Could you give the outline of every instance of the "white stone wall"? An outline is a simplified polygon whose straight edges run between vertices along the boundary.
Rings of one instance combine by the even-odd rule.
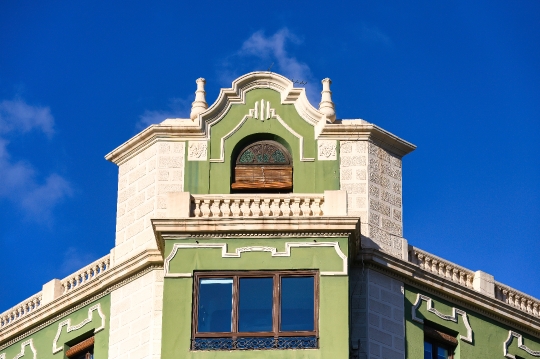
[[[154,217],[159,217],[166,208],[166,201],[163,195],[169,192],[183,192],[185,142],[157,142],[150,146],[119,166],[118,198],[117,211],[116,242],[113,261],[119,263],[130,258],[142,250],[149,248],[157,248],[152,229],[150,219]]]
[[[361,222],[362,246],[367,247],[375,247],[402,259],[404,242],[403,238],[402,211],[402,182],[401,159],[380,147],[367,141],[340,141],[340,188],[348,192],[348,215],[353,216],[360,216]]]
[[[132,359],[147,358],[156,359],[161,357],[162,310],[163,294],[163,270],[154,270],[112,292],[111,297],[110,331],[109,344],[109,359]]]
[[[351,302],[351,331],[350,336],[353,353],[360,359],[374,358],[395,359],[405,359],[405,336],[404,303],[403,283],[370,269],[354,268],[350,272]]]

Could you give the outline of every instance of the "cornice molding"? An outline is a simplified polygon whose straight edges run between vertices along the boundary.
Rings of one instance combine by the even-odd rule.
[[[102,275],[88,282],[83,286],[76,288],[53,301],[43,306],[6,328],[0,331],[0,348],[6,347],[14,342],[34,333],[41,328],[44,322],[48,324],[72,313],[75,306],[78,309],[90,303],[89,299],[96,300],[102,297],[118,287],[125,285],[137,277],[138,274],[150,267],[163,267],[163,259],[159,251],[147,249],[137,254],[131,258],[113,267]]]
[[[356,260],[355,266],[360,266],[362,262],[367,266],[423,291],[454,303],[462,307],[520,330],[540,339],[540,319],[507,304],[499,300],[485,295],[470,288],[463,286],[424,270],[413,263],[396,258],[384,252],[374,249],[362,249],[361,253]]]
[[[293,237],[320,236],[325,233],[327,237],[345,237],[352,236],[356,239],[360,234],[359,224],[360,219],[356,217],[280,217],[274,218],[262,217],[222,218],[224,217],[165,219],[151,219],[157,244],[160,251],[164,256],[164,241],[168,239],[205,238],[230,238],[239,237],[262,238],[280,237],[284,238]]]
[[[370,141],[401,157],[415,150],[416,146],[383,129],[376,125],[360,120],[342,120],[342,123],[326,124],[320,134],[319,139],[328,139],[346,141],[356,141],[361,140],[366,141]]]

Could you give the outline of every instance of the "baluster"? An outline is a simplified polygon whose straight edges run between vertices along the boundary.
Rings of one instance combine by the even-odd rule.
[[[262,212],[261,213],[260,205],[261,199],[259,198],[255,198],[251,204],[250,208],[251,210],[252,216],[256,217],[261,216]]]
[[[208,218],[210,214],[210,201],[209,199],[205,199],[201,204],[201,209],[202,217],[204,218]]]
[[[436,259],[432,260],[432,271],[434,274],[438,274],[439,273],[438,268],[438,260],[434,260]]]
[[[214,199],[210,201],[212,202],[212,203],[210,208],[212,216],[213,217],[220,217],[220,209],[219,207],[220,203],[220,199]]]
[[[321,200],[320,198],[315,198],[312,205],[312,209],[311,207],[314,216],[320,216],[322,215]]]
[[[223,217],[230,217],[231,215],[231,200],[229,199],[224,199],[221,204],[220,209],[221,212]]]
[[[271,200],[267,198],[265,198],[261,203],[261,207],[262,215],[265,217],[269,217],[270,215],[270,202]]]
[[[424,269],[427,271],[431,271],[431,262],[432,258],[426,256],[425,259]]]
[[[468,287],[472,288],[473,286],[473,276],[471,274],[467,274],[467,287]]]
[[[233,217],[239,217],[240,215],[240,199],[235,199],[232,205],[231,206],[231,211],[233,215]]]
[[[294,217],[298,217],[299,216],[301,211],[300,206],[300,198],[294,198],[292,203],[291,204],[291,210],[293,214]]]
[[[300,207],[302,212],[302,216],[309,216],[312,214],[310,206],[311,200],[310,198],[304,198],[302,201],[301,207]]]
[[[280,208],[280,199],[276,198],[275,198],[273,199],[272,199],[270,207],[271,211],[271,216],[277,217],[280,216],[281,213]]]
[[[452,271],[452,281],[456,283],[459,283],[459,270],[457,268],[453,268]]]
[[[246,217],[250,216],[250,208],[249,210],[250,199],[243,199],[242,203],[240,207],[242,214],[242,216]]]
[[[201,216],[201,212],[200,208],[201,200],[199,199],[195,199],[194,202],[195,206],[194,211],[194,215],[195,217],[199,217]]]
[[[424,255],[420,253],[416,252],[417,256],[418,262],[419,267],[423,269],[425,268],[424,257]]]
[[[281,204],[280,209],[284,217],[285,216],[290,216],[291,214],[291,203],[290,205],[291,200],[289,198],[285,198]]]

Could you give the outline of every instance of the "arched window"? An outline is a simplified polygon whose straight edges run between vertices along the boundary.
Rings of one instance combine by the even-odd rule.
[[[231,186],[232,191],[267,191],[272,190],[281,192],[292,191],[292,162],[291,157],[286,148],[277,142],[267,140],[253,143],[244,148],[239,154],[236,160],[234,174],[234,181]]]

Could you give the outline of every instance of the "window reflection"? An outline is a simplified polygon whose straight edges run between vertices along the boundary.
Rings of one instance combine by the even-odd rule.
[[[269,278],[240,278],[239,307],[239,332],[272,332],[273,289],[273,277]]]
[[[232,300],[233,278],[213,278],[211,279],[201,279],[199,287],[198,320],[198,332],[232,332]]]
[[[314,277],[283,277],[281,280],[281,322],[280,331],[310,331],[314,330]]]

